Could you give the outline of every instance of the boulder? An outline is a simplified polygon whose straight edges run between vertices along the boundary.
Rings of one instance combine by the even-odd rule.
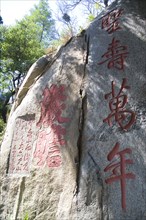
[[[94,20],[88,28],[79,35],[73,38],[54,55],[43,56],[32,66],[19,90],[11,111],[1,149],[1,164],[0,175],[1,195],[0,220],[23,220],[28,216],[29,220],[113,220],[146,220],[146,92],[146,27],[144,5],[144,1],[116,1]]]

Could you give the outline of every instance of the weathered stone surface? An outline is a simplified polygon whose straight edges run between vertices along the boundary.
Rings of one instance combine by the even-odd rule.
[[[73,39],[67,44],[52,58],[44,57],[37,61],[30,70],[17,95],[9,120],[5,136],[1,148],[1,195],[0,218],[6,220],[23,219],[27,212],[30,220],[92,220],[146,220],[146,214],[146,105],[145,96],[146,74],[146,31],[145,14],[140,4],[136,1],[117,1],[96,19],[83,34]],[[113,19],[108,25],[105,15],[110,12]],[[114,173],[115,163],[118,167]]]
[[[80,92],[84,75],[84,53],[82,39],[79,37],[72,40],[72,42],[63,48],[62,52],[58,58],[44,74],[34,84],[34,79],[40,73],[35,68],[40,61],[39,68],[44,68],[48,62],[42,58],[36,62],[30,70],[31,74],[27,76],[17,96],[16,101],[17,108],[11,113],[5,137],[1,149],[2,160],[1,161],[2,168],[1,169],[3,181],[2,182],[2,219],[20,219],[28,212],[31,219],[68,219],[76,186],[76,170],[78,159],[78,152],[77,148],[79,133],[82,98]],[[18,101],[25,87],[29,88],[27,94],[25,94],[22,101]],[[32,81],[32,86],[30,83],[30,77]],[[5,174],[7,168],[8,174]],[[53,165],[53,157],[55,162]],[[25,164],[27,160],[29,164]],[[9,168],[7,165],[9,163]],[[50,149],[48,150],[49,145]]]

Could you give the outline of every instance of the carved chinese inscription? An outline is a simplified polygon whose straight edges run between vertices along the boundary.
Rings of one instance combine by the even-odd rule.
[[[125,61],[129,53],[127,45],[122,44],[119,39],[115,38],[115,32],[116,32],[122,29],[120,22],[120,17],[122,16],[124,9],[115,9],[102,17],[102,22],[101,26],[103,30],[105,30],[108,34],[112,34],[112,38],[111,42],[108,46],[107,51],[101,56],[101,60],[98,65],[106,64],[108,69],[115,69],[119,71],[124,71],[125,67]],[[131,110],[125,109],[128,102],[128,98],[124,90],[131,88],[127,84],[127,79],[123,77],[123,80],[119,90],[117,90],[114,81],[111,82],[111,92],[105,95],[105,99],[109,101],[109,106],[110,112],[106,118],[102,121],[107,123],[111,127],[114,119],[118,124],[122,130],[127,131],[135,123],[136,117],[136,113]],[[111,170],[112,175],[104,181],[109,184],[119,180],[121,184],[121,194],[122,208],[126,210],[126,179],[134,179],[135,175],[132,173],[126,173],[126,165],[134,163],[131,159],[126,159],[127,154],[131,154],[132,152],[130,148],[126,148],[125,150],[119,151],[119,143],[117,142],[114,147],[108,155],[107,160],[111,161],[118,156],[120,160],[119,162],[115,162],[115,160],[108,165],[104,170],[106,172]]]
[[[40,128],[36,145],[36,148],[34,154],[34,158],[36,162],[37,165],[41,167],[45,165],[49,167],[58,167],[61,165],[62,161],[60,150],[60,147],[65,145],[66,143],[65,139],[66,129],[62,126],[70,120],[67,118],[62,116],[63,110],[65,110],[66,106],[64,103],[67,98],[65,94],[65,87],[64,85],[56,86],[58,85],[53,85],[49,88],[45,88],[43,92],[43,99],[41,103],[41,115],[37,125]]]
[[[109,93],[105,95],[105,99],[111,98],[109,102],[109,108],[111,112],[108,116],[108,117],[103,120],[103,122],[106,122],[110,125],[108,126],[112,126],[112,120],[113,116],[115,120],[123,130],[128,130],[134,123],[136,118],[136,114],[133,111],[129,110],[126,109],[125,106],[127,102],[127,96],[123,91],[124,89],[128,89],[131,87],[127,86],[127,82],[126,78],[124,78],[119,92],[116,95],[115,88],[115,83],[116,82],[112,81],[112,91]]]
[[[124,64],[125,58],[126,58],[128,53],[127,48],[127,46],[122,45],[121,47],[120,41],[115,39],[115,36],[112,40],[112,41],[109,45],[108,49],[106,53],[102,55],[103,61],[99,62],[98,64],[100,65],[106,62],[107,62],[107,65],[108,69],[115,68],[119,70],[124,70]]]
[[[132,152],[133,151],[129,148],[127,148],[121,151],[119,151],[120,144],[117,142],[114,147],[110,152],[107,157],[108,161],[112,161],[117,155],[119,158],[121,160],[117,162],[117,160],[110,163],[104,170],[106,172],[111,171],[112,174],[110,175],[111,176],[104,181],[108,184],[110,184],[116,181],[120,181],[121,189],[121,197],[122,209],[126,209],[126,179],[135,179],[135,176],[132,172],[126,173],[126,165],[129,164],[133,164],[133,160],[129,159],[126,159],[126,154],[131,154]]]
[[[65,139],[64,141],[64,136],[66,132],[64,128],[63,128],[59,125],[55,125],[59,127],[59,129],[58,128],[54,128],[50,126],[46,131],[41,130],[39,133],[35,151],[34,154],[34,158],[38,159],[37,160],[37,165],[41,167],[47,164],[48,167],[56,167],[60,166],[62,161],[61,159],[60,150],[60,146],[64,146],[66,143]],[[61,128],[62,131],[60,131]]]
[[[30,166],[32,154],[33,137],[32,126],[32,120],[27,117],[23,116],[23,121],[20,116],[17,118],[15,128],[13,139],[10,156],[9,168],[8,172],[9,174],[24,175],[28,175],[29,173]]]
[[[47,87],[46,87],[43,92],[43,99],[41,103],[41,116],[38,123],[37,124],[38,126],[42,124],[47,126],[54,123],[54,122],[63,123],[70,121],[68,119],[61,116],[62,112],[66,107],[64,103],[63,103],[66,99],[67,98],[65,94],[64,95],[65,90],[65,86],[63,85],[58,86],[53,84],[49,90]]]
[[[110,34],[120,29],[121,29],[119,22],[119,18],[120,18],[123,12],[123,9],[116,9],[118,10],[114,10],[102,17],[102,29],[104,29]]]

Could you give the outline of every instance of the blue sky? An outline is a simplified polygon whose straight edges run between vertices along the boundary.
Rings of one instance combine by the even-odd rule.
[[[16,20],[20,20],[27,14],[29,14],[30,9],[33,8],[34,5],[39,3],[39,0],[0,0],[0,14],[2,17],[5,26],[6,25],[14,25]],[[56,28],[60,33],[62,30],[63,26],[62,22],[58,21],[57,17],[55,17],[59,15],[59,12],[56,3],[59,0],[48,0],[50,9],[51,9],[53,17],[57,22],[56,23]],[[84,26],[85,20],[86,20],[84,14],[81,13],[84,13],[81,7],[82,6],[78,7],[73,11],[72,19],[73,17],[75,20],[76,27],[78,27],[76,18],[74,17],[77,15],[79,23]],[[71,2],[73,1],[71,0],[67,0]],[[62,18],[62,15],[61,16]]]
[[[28,14],[30,9],[33,8],[34,5],[39,3],[39,0],[0,0],[0,15],[1,15],[3,19],[4,25],[11,25],[15,24],[15,20],[21,20],[24,16],[24,15]],[[82,7],[82,5],[79,5],[73,12],[71,16],[74,20],[75,17],[75,25],[77,22],[78,19],[80,25],[84,27],[86,22],[85,16],[86,16]],[[57,9],[56,2],[60,0],[48,0],[50,9],[52,10],[52,14],[53,16],[53,11],[55,16],[58,15],[58,11]],[[57,20],[56,27],[59,30],[63,29],[62,28],[62,23],[58,21]],[[73,1],[71,0],[67,0],[71,2]],[[76,21],[76,17],[77,15],[77,19]],[[55,17],[54,17],[55,19],[57,18]],[[76,26],[78,26],[77,24]]]
[[[38,0],[0,0],[0,13],[3,19],[4,23],[4,25],[10,25],[15,24],[15,20],[17,19],[18,20],[22,19],[24,16],[24,15],[28,14],[30,9],[36,4],[40,1]],[[50,6],[53,10],[54,9],[56,4],[55,1],[56,0],[49,0]]]

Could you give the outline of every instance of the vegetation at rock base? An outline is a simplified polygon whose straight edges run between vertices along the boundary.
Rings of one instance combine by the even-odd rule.
[[[29,216],[28,213],[26,213],[23,220],[29,220]]]

